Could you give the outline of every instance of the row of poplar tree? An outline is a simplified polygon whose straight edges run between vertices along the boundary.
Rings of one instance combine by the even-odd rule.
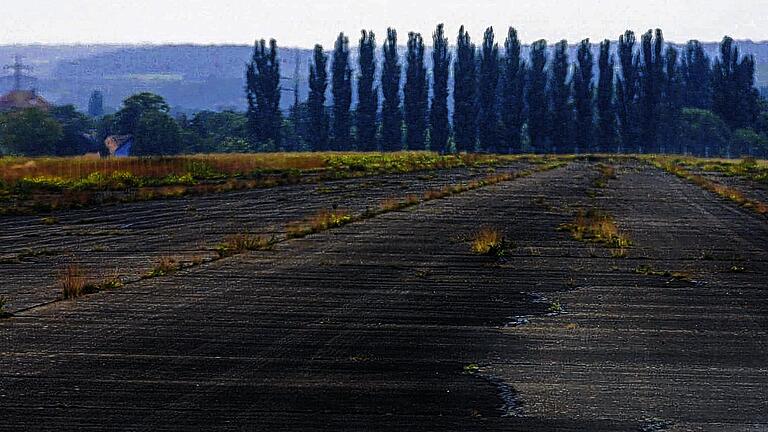
[[[309,150],[397,151],[401,149],[468,152],[513,153],[528,151],[547,153],[620,152],[633,153],[690,152],[681,146],[677,124],[683,108],[713,111],[733,130],[753,127],[760,111],[760,97],[754,86],[755,63],[752,56],[742,56],[729,36],[722,41],[719,56],[712,62],[699,41],[691,41],[681,50],[665,43],[661,30],[649,31],[639,38],[630,30],[620,36],[615,50],[609,40],[601,42],[596,60],[589,39],[580,42],[573,63],[565,39],[549,49],[545,39],[532,43],[528,58],[522,57],[522,46],[515,29],[510,27],[501,50],[491,27],[485,31],[481,47],[476,47],[462,26],[452,50],[441,23],[433,34],[432,68],[429,72],[425,63],[425,43],[420,33],[409,33],[404,69],[401,64],[396,30],[389,29],[384,43],[380,77],[378,81],[375,33],[362,30],[355,80],[358,102],[352,111],[353,74],[348,37],[340,33],[330,59],[321,45],[316,45],[309,71],[309,98],[301,105],[297,99],[289,118]],[[284,149],[284,119],[280,108],[281,80],[276,41],[258,41],[247,71],[248,131],[253,141],[267,144],[274,149]],[[330,80],[331,107],[327,106],[326,96]],[[452,101],[452,118],[448,107]]]

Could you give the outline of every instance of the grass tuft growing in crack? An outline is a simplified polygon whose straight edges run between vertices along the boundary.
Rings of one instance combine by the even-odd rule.
[[[84,270],[79,266],[75,264],[67,265],[59,274],[58,279],[58,284],[64,299],[71,299],[79,297],[86,294],[87,282],[87,278]]]
[[[625,257],[627,248],[631,245],[631,241],[626,233],[620,231],[611,215],[602,211],[594,209],[591,209],[586,212],[580,209],[573,223],[561,225],[560,230],[566,231],[570,232],[573,238],[579,241],[599,243],[614,250],[611,253],[615,257]]]
[[[240,234],[228,236],[223,243],[217,245],[215,249],[221,258],[238,254],[248,251],[253,251],[268,250],[272,249],[277,242],[277,240],[274,236],[270,237],[244,233],[246,234]]]
[[[155,265],[145,276],[148,277],[154,277],[163,276],[174,272],[180,269],[181,266],[176,259],[170,256],[163,256],[158,259]]]
[[[500,257],[504,255],[507,244],[502,233],[494,228],[487,227],[483,228],[474,235],[472,240],[471,247],[472,252],[476,254],[481,255]]]
[[[302,221],[291,223],[286,227],[288,238],[298,238],[315,233],[347,224],[354,220],[352,215],[349,211],[343,210],[330,210],[324,209]]]

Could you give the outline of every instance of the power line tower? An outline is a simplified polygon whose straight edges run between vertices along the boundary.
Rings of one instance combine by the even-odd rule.
[[[30,76],[24,75],[24,71],[30,72],[34,69],[30,66],[22,64],[22,58],[20,55],[16,55],[13,64],[4,66],[4,70],[12,70],[13,72],[14,85],[13,90],[18,91],[22,90],[22,79],[26,78],[34,81],[34,78]]]

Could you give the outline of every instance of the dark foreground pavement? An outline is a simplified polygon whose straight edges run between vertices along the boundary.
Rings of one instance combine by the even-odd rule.
[[[568,167],[439,200],[277,246],[274,251],[256,252],[213,262],[166,277],[137,282],[117,290],[32,309],[0,323],[0,430],[500,430],[539,431],[766,430],[768,404],[766,259],[768,223],[661,172],[630,165],[594,199],[587,194],[597,173],[589,163],[573,163]],[[631,234],[635,243],[627,258],[615,258],[599,246],[575,242],[555,228],[571,220],[574,210],[594,206],[608,209]],[[468,239],[481,225],[498,226],[515,245],[501,261],[470,254]],[[692,280],[674,281],[634,272],[640,264],[666,270],[687,270]],[[552,300],[559,300],[567,314],[547,317]],[[727,272],[737,265],[745,271]]]

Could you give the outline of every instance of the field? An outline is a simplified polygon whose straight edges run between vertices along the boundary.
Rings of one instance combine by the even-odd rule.
[[[96,165],[66,174],[72,160],[3,160],[6,214],[0,217],[0,430],[134,429],[139,430],[269,430],[746,431],[768,430],[768,289],[768,187],[765,161],[723,161],[651,156],[513,157],[441,157],[427,153],[394,155],[319,154],[302,156],[192,157],[186,160],[134,161],[134,167],[103,166],[97,171],[111,180],[115,171],[128,173],[142,183],[88,183]],[[57,178],[57,191],[19,188],[29,178]],[[53,201],[65,192],[86,194],[88,199]],[[141,188],[151,188],[154,194],[133,199]],[[181,188],[174,194],[157,192],[169,187]],[[167,180],[191,175],[190,182]]]

